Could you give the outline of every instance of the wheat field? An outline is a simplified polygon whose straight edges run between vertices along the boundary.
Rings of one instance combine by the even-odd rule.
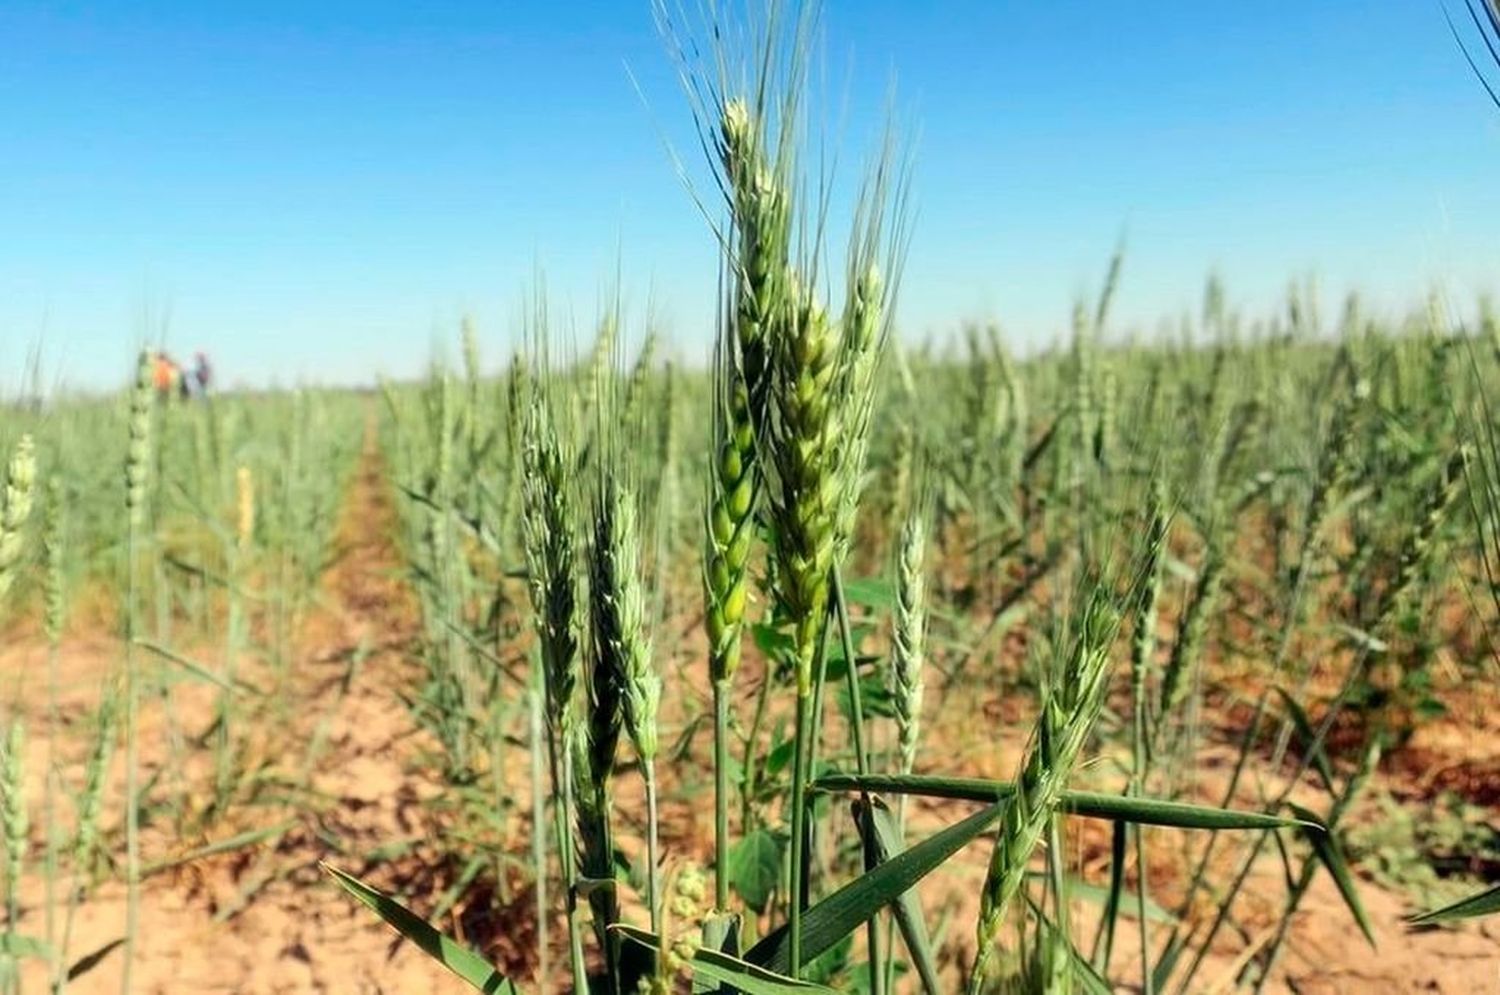
[[[1171,335],[1140,336],[1110,317],[1130,253],[1117,250],[1053,346],[1022,351],[1004,326],[976,323],[921,341],[894,321],[919,193],[898,119],[852,180],[825,183],[805,102],[816,58],[816,5],[770,6],[723,32],[657,14],[715,185],[705,197],[703,251],[719,260],[716,329],[675,338],[613,297],[574,346],[538,284],[498,355],[470,321],[450,331],[458,362],[368,390],[237,391],[188,400],[155,388],[149,349],[120,392],[13,400],[0,415],[0,641],[5,991],[925,992],[1471,992],[1500,984],[1500,441],[1500,321],[1485,301],[1430,300],[1403,317],[1374,312],[1351,294],[1339,314],[1320,314],[1318,288],[1296,281],[1273,313],[1242,312],[1217,274]]]

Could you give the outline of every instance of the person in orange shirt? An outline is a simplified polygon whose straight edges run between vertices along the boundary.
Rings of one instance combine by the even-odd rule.
[[[177,387],[181,376],[180,368],[166,353],[162,352],[156,354],[153,372],[154,385],[160,398],[165,399],[171,398]]]

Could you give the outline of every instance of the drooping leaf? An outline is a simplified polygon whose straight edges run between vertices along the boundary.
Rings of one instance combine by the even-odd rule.
[[[1343,899],[1368,942],[1374,948],[1376,943],[1370,922],[1355,885],[1352,873],[1337,841],[1332,834],[1321,828],[1304,827],[1303,834],[1310,844],[1316,857],[1329,870]],[[1301,819],[1307,822],[1316,822],[1316,815],[1308,810],[1290,802],[1287,806]]]
[[[997,802],[942,830],[843,886],[810,907],[802,915],[802,957],[808,961],[831,948],[867,920],[879,909],[888,905],[964,846],[996,823],[1005,807]],[[767,935],[747,953],[746,960],[777,972],[785,973],[790,967],[789,929],[784,925]]]
[[[353,897],[374,911],[394,929],[475,989],[488,995],[519,995],[518,989],[500,974],[481,956],[443,934],[403,905],[352,876],[328,864],[322,867]]]

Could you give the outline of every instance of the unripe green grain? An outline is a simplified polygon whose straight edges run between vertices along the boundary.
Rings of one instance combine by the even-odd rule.
[[[506,442],[512,468],[519,466],[525,425],[529,410],[530,384],[529,368],[518,351],[512,356],[506,381]]]
[[[1086,466],[1092,459],[1097,429],[1096,399],[1093,381],[1093,353],[1090,328],[1083,304],[1080,300],[1075,305],[1073,321],[1072,376],[1072,389],[1073,421],[1071,437],[1071,475],[1070,484],[1075,489],[1082,486],[1086,478]]]
[[[861,267],[851,284],[842,333],[842,383],[838,389],[840,396],[846,400],[848,411],[843,420],[842,441],[835,451],[841,483],[835,559],[841,562],[851,540],[863,488],[876,380],[884,344],[884,284],[878,266],[871,262]]]
[[[1302,558],[1305,562],[1318,546],[1325,520],[1334,500],[1342,490],[1352,468],[1351,453],[1355,415],[1355,399],[1344,399],[1336,405],[1318,464],[1304,522]]]
[[[521,516],[517,514],[522,492],[524,430],[528,413],[529,381],[526,364],[517,352],[512,357],[505,382],[505,411],[504,426],[505,456],[504,465],[506,472],[503,482],[500,525],[507,550],[514,548],[516,533],[516,522]]]
[[[653,521],[655,547],[650,574],[654,595],[653,617],[658,625],[676,607],[674,578],[681,542],[679,529],[682,482],[681,419],[684,406],[682,374],[676,361],[669,358],[663,365],[656,440],[656,508],[650,509],[649,488],[641,487],[636,497],[643,522]]]
[[[891,658],[894,708],[896,713],[902,772],[910,773],[913,768],[920,734],[921,713],[924,695],[925,638],[927,615],[927,586],[925,572],[927,533],[925,503],[918,501],[902,526],[897,568],[897,594]]]
[[[658,747],[657,716],[660,699],[660,679],[651,664],[651,645],[646,631],[644,590],[639,573],[639,539],[634,505],[614,472],[604,469],[594,501],[594,535],[589,551],[592,645],[597,661],[594,673],[603,675],[601,682],[611,688],[611,712],[623,712],[626,729],[636,750],[643,760],[655,759]]]
[[[1166,723],[1180,708],[1191,685],[1190,676],[1199,658],[1219,592],[1225,559],[1216,541],[1211,541],[1207,550],[1189,601],[1180,624],[1180,629],[1163,672],[1159,695],[1156,735],[1158,739]]]
[[[0,507],[0,600],[4,599],[14,585],[20,573],[23,552],[24,530],[33,509],[36,478],[36,464],[34,444],[30,435],[23,435],[17,443],[8,463],[3,497],[5,502]]]
[[[1112,364],[1104,364],[1101,374],[1100,402],[1098,419],[1094,441],[1094,454],[1099,463],[1107,468],[1110,464],[1117,434],[1118,383],[1116,371]]]
[[[1097,591],[1083,607],[1060,682],[1048,692],[1035,734],[1020,775],[1017,792],[1005,804],[981,897],[981,907],[976,932],[978,954],[967,986],[971,995],[983,991],[996,937],[1007,910],[1026,880],[1028,861],[1043,837],[1101,708],[1108,671],[1108,650],[1118,626],[1118,617]]]
[[[659,929],[659,864],[655,762],[659,749],[658,718],[662,683],[654,667],[647,624],[643,581],[639,569],[639,543],[635,497],[626,489],[627,469],[622,466],[618,440],[606,430],[602,435],[599,478],[594,495],[594,531],[589,553],[592,646],[594,682],[590,728],[595,776],[601,780],[606,818],[608,806],[607,778],[614,756],[602,754],[598,738],[618,739],[621,720],[639,758],[647,795],[648,886],[646,896],[653,930]]]
[[[620,422],[636,439],[648,437],[651,411],[650,405],[651,383],[659,347],[659,339],[656,331],[653,327],[647,332],[626,386]]]
[[[90,874],[99,843],[104,793],[116,744],[118,729],[118,693],[113,687],[107,688],[100,702],[95,721],[95,733],[90,754],[85,767],[85,783],[78,797],[76,828],[72,850],[75,867],[79,873]]]
[[[770,386],[771,349],[782,325],[792,317],[791,275],[788,266],[793,215],[790,188],[785,175],[791,164],[785,156],[772,163],[766,122],[761,113],[742,98],[731,98],[722,106],[719,145],[720,166],[726,179],[735,233],[732,263],[734,267],[733,324],[753,425],[764,425]]]
[[[151,456],[151,433],[152,399],[151,354],[144,349],[139,356],[136,381],[131,394],[129,415],[127,456],[125,466],[127,512],[131,527],[138,528],[144,523],[146,494]]]
[[[528,425],[522,453],[523,527],[529,591],[543,663],[549,723],[554,734],[563,734],[572,722],[573,698],[578,676],[577,603],[574,550],[571,460],[562,448],[550,407],[540,393],[533,393],[528,408]]]
[[[461,321],[461,346],[466,380],[472,393],[476,391],[481,372],[480,348],[477,330],[473,319],[466,315]]]
[[[913,484],[913,475],[917,440],[913,417],[909,415],[900,419],[895,427],[894,444],[888,480],[889,494],[889,517],[892,522],[904,522],[910,511],[909,500]]]
[[[1148,511],[1146,560],[1136,605],[1136,616],[1132,642],[1131,669],[1132,695],[1138,707],[1143,707],[1149,673],[1154,661],[1157,637],[1158,604],[1162,587],[1167,535],[1169,523],[1162,483],[1159,477],[1153,480]]]
[[[573,824],[586,825],[580,805],[591,800],[575,789],[575,781],[595,785],[594,771],[588,760],[588,732],[576,723],[575,693],[579,678],[577,579],[574,544],[577,527],[574,509],[574,457],[559,431],[548,393],[550,372],[543,370],[535,388],[527,391],[525,433],[519,440],[521,455],[522,542],[527,568],[527,584],[539,649],[545,710],[545,738],[556,808],[555,835],[568,902],[569,950],[574,984],[581,990],[587,987],[579,922],[576,916],[577,855],[573,841]],[[608,922],[596,916],[601,931]],[[591,902],[602,902],[605,898],[591,896]],[[581,751],[583,761],[574,763]]]
[[[6,892],[9,915],[7,929],[14,932],[19,916],[19,886],[28,847],[29,819],[25,786],[25,733],[22,721],[18,717],[10,723],[3,764],[3,781],[0,785],[4,797],[0,801],[0,818],[3,818],[6,855]]]
[[[1376,628],[1383,627],[1411,591],[1424,566],[1429,560],[1441,527],[1456,496],[1468,457],[1467,449],[1460,448],[1446,461],[1428,488],[1419,516],[1402,547],[1395,577],[1385,593],[1377,615]]]
[[[776,485],[771,492],[781,579],[779,592],[794,623],[794,649],[799,697],[811,693],[815,657],[829,597],[829,572],[834,561],[841,496],[837,447],[841,442],[843,405],[834,390],[836,341],[822,307],[804,299],[787,340],[778,342],[773,398],[771,455],[776,471]]]
[[[704,518],[703,574],[705,625],[708,641],[708,668],[714,700],[715,814],[715,908],[726,911],[729,902],[728,809],[728,747],[732,684],[741,660],[742,631],[746,614],[749,566],[760,479],[749,398],[727,329],[722,329],[715,351],[713,377],[713,416]]]
[[[995,364],[1006,400],[1006,420],[1003,428],[1002,445],[1003,459],[1008,481],[1013,483],[1019,480],[1028,443],[1028,410],[1024,383],[1017,373],[1014,362],[996,336],[993,346]]]
[[[1485,298],[1480,302],[1480,318],[1481,334],[1488,346],[1492,357],[1500,363],[1500,320],[1498,320],[1492,300]]]
[[[436,457],[429,495],[442,513],[447,514],[447,504],[453,492],[454,468],[454,435],[456,408],[452,378],[444,373],[437,383],[434,414],[435,448]]]
[[[619,317],[614,311],[609,311],[601,320],[590,359],[589,376],[586,391],[574,395],[578,400],[584,402],[591,400],[597,404],[600,398],[613,394],[613,381],[616,376],[616,355],[619,333]]]
[[[1202,319],[1205,326],[1211,333],[1216,332],[1222,327],[1226,311],[1224,285],[1217,272],[1211,272],[1206,281],[1204,294]]]

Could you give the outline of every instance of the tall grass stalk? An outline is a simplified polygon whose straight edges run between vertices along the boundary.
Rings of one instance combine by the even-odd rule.
[[[1132,708],[1132,777],[1130,791],[1137,796],[1145,795],[1151,768],[1148,681],[1153,667],[1157,641],[1158,605],[1162,586],[1169,520],[1160,478],[1153,482],[1148,510],[1146,565],[1138,599],[1131,659]],[[1146,911],[1148,884],[1146,862],[1145,827],[1137,825],[1133,829],[1138,880],[1136,913],[1143,978],[1143,995],[1154,995],[1154,982],[1150,955],[1149,920]]]
[[[47,727],[48,740],[43,799],[45,904],[46,910],[45,941],[52,958],[50,977],[57,977],[62,961],[58,946],[56,882],[60,873],[58,827],[56,812],[56,797],[59,790],[56,748],[62,732],[59,706],[61,642],[66,616],[65,540],[64,499],[61,478],[55,474],[48,477],[45,501],[43,543],[44,565],[44,625],[48,642],[47,675]]]
[[[255,518],[255,482],[250,466],[242,465],[236,468],[235,489],[234,528],[226,531],[222,546],[226,570],[226,592],[227,614],[224,637],[224,677],[226,686],[220,690],[217,706],[217,741],[215,763],[215,812],[220,815],[228,808],[235,785],[236,758],[235,729],[235,684],[244,636],[243,599],[242,591],[246,580],[244,564],[254,534]]]
[[[1048,690],[1018,781],[1018,789],[1004,805],[981,898],[981,908],[976,931],[977,951],[966,989],[972,995],[982,993],[993,957],[995,940],[1006,914],[1025,882],[1029,859],[1050,825],[1067,783],[1100,710],[1108,672],[1108,652],[1119,624],[1119,614],[1111,607],[1105,589],[1100,584],[1082,593],[1057,679]]]
[[[51,983],[53,995],[64,995],[70,980],[68,962],[77,910],[91,887],[99,841],[105,787],[118,737],[118,715],[121,693],[116,683],[112,681],[104,689],[96,712],[92,746],[85,768],[85,781],[78,798],[71,851],[72,873],[55,967]]]
[[[139,629],[138,555],[145,536],[150,467],[152,460],[152,357],[145,349],[140,354],[135,384],[130,397],[127,453],[124,471],[126,486],[126,578],[124,596],[125,743],[126,759],[125,812],[126,834],[126,918],[121,981],[122,995],[130,995],[139,926],[141,869],[139,821],[141,807],[138,733],[140,686],[139,661],[135,646]]]
[[[0,822],[2,822],[6,857],[4,895],[7,917],[5,936],[7,943],[6,960],[14,959],[18,942],[21,916],[20,887],[29,846],[29,832],[28,801],[25,782],[25,757],[26,739],[23,721],[18,716],[10,720],[0,773]],[[13,992],[20,991],[19,964],[14,962],[9,965],[7,988]]]
[[[560,435],[544,379],[533,388],[528,405],[527,430],[522,454],[523,526],[528,582],[541,660],[546,710],[546,745],[556,806],[555,839],[567,904],[570,958],[576,992],[588,991],[577,910],[576,872],[571,827],[574,822],[574,781],[572,741],[576,722],[574,695],[579,676],[576,565],[574,555],[573,460]],[[544,368],[534,379],[552,375]],[[545,875],[544,866],[535,871]]]
[[[7,949],[4,957],[7,991],[19,991],[19,957],[15,954],[21,910],[19,895],[20,882],[27,846],[28,818],[23,766],[24,730],[22,719],[18,714],[9,717],[8,739],[0,767],[0,819],[3,823],[5,861],[4,900],[7,914],[5,933]],[[0,513],[0,608],[23,571],[26,527],[34,507],[37,469],[34,443],[30,435],[21,435],[8,461]]]
[[[742,630],[747,602],[749,560],[753,538],[757,484],[753,425],[750,419],[748,394],[729,347],[722,339],[716,351],[711,462],[707,480],[704,580],[705,618],[709,647],[709,674],[712,687],[714,716],[713,739],[715,789],[715,909],[720,913],[729,911],[728,749],[731,697],[741,657]]]

